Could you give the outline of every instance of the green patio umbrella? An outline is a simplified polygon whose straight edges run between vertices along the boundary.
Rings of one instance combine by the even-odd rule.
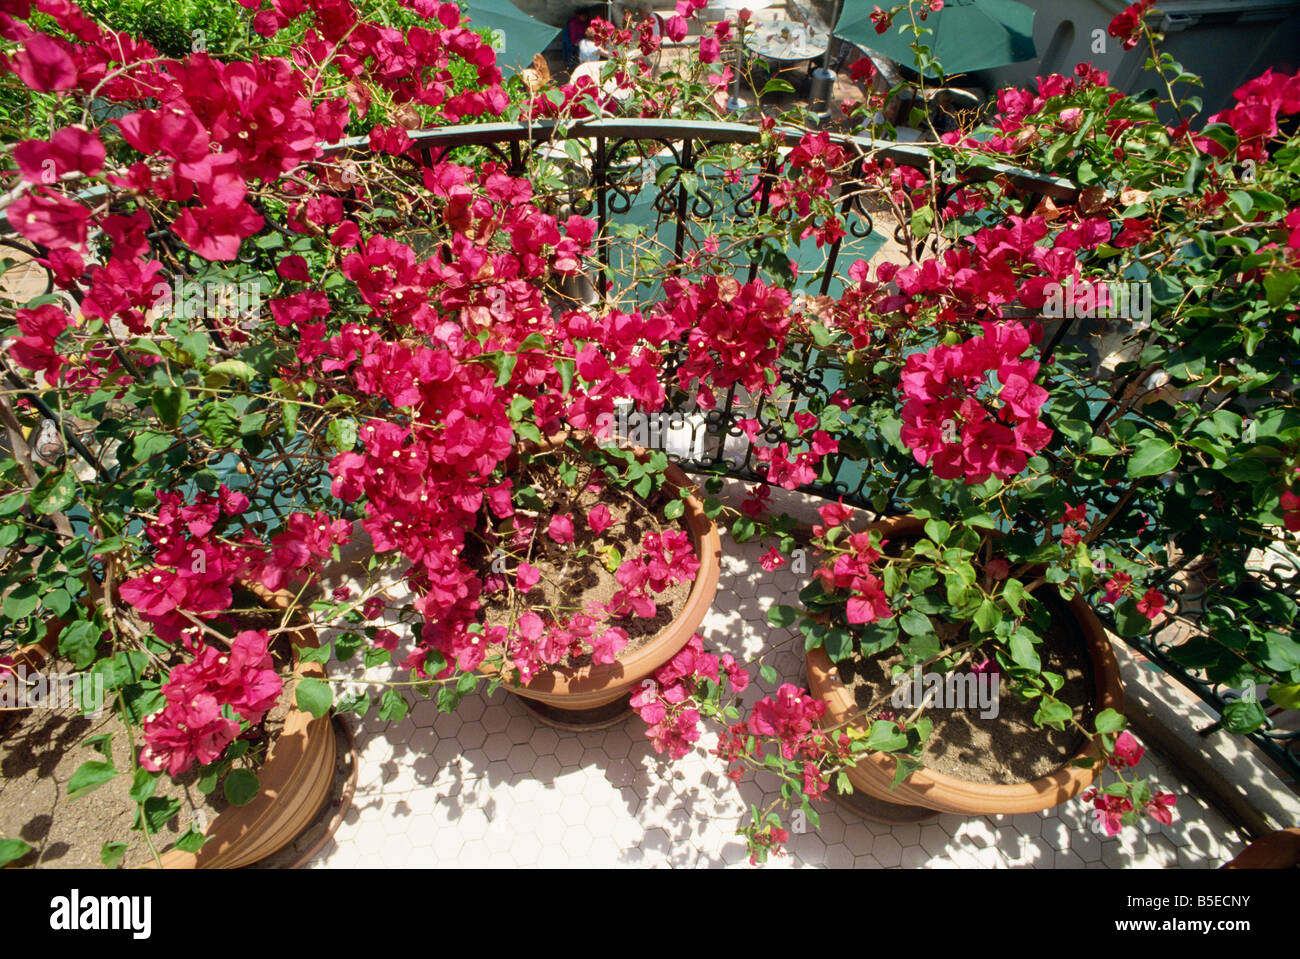
[[[545,49],[559,33],[560,28],[546,24],[523,12],[508,0],[469,0],[460,4],[469,18],[471,28],[494,30],[499,66],[507,72],[531,65],[534,55]]]
[[[925,21],[918,20],[918,25],[933,32],[920,38],[949,76],[1034,59],[1037,55],[1033,39],[1034,9],[1013,0],[945,0],[942,11],[929,13]],[[844,0],[833,34],[898,62],[903,66],[916,69],[910,18],[901,14],[884,34],[877,33],[869,16],[876,5],[872,0]]]

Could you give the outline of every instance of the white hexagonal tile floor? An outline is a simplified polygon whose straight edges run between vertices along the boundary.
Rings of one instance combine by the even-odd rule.
[[[762,806],[777,797],[777,780],[763,775],[734,785],[709,751],[717,740],[707,733],[685,759],[672,763],[654,753],[637,717],[609,730],[582,733],[560,732],[537,722],[514,697],[500,690],[490,697],[470,696],[454,714],[439,716],[429,703],[418,704],[401,723],[380,722],[372,712],[355,731],[360,767],[353,805],[335,836],[312,862],[311,867],[732,866],[747,864],[744,843],[733,833],[752,802]],[[1217,867],[1244,848],[1245,838],[1212,806],[1191,794],[1191,787],[1150,749],[1137,772],[1180,797],[1173,827],[1147,822],[1119,837],[1105,838],[1092,831],[1087,806],[1078,800],[1039,814],[963,819],[945,814],[926,824],[892,827],[864,821],[828,802],[820,811],[821,827],[791,836],[787,855],[772,858],[767,868],[1116,868],[1150,866]],[[773,601],[791,602],[808,579],[785,568],[769,574],[758,563],[768,544],[737,544],[724,536],[723,572],[717,599],[701,631],[710,650],[731,652],[743,661],[763,652],[782,680],[802,683],[802,656],[792,630],[772,630],[763,617]],[[756,677],[745,697],[749,702],[773,690]],[[331,675],[346,675],[352,667],[334,662]]]

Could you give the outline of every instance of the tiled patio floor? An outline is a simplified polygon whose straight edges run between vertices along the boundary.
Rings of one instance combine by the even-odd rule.
[[[560,732],[536,721],[513,697],[499,690],[493,697],[471,696],[451,715],[439,715],[431,702],[421,701],[401,723],[384,723],[371,714],[356,729],[359,769],[354,803],[335,837],[312,863],[312,867],[559,866],[716,866],[746,864],[744,845],[733,833],[752,802],[762,807],[777,796],[776,779],[761,774],[738,785],[723,777],[721,762],[707,753],[716,741],[707,733],[690,756],[673,764],[653,753],[638,718],[606,731],[583,733]],[[1087,806],[1078,800],[1039,814],[964,819],[946,814],[925,825],[887,826],[867,822],[826,803],[819,828],[791,836],[787,857],[772,858],[767,868],[810,867],[1044,868],[1217,867],[1244,848],[1244,838],[1149,749],[1138,772],[1179,797],[1175,825],[1165,828],[1147,820],[1126,836],[1108,839],[1093,832]],[[714,605],[702,628],[707,647],[745,659],[782,644],[768,659],[783,681],[802,683],[802,656],[790,631],[771,629],[763,617],[773,603],[792,602],[803,583],[787,567],[769,574],[758,564],[767,544],[737,544],[723,536],[723,575]],[[771,692],[759,679],[745,692],[747,702]],[[334,662],[331,675],[346,675],[348,667]]]

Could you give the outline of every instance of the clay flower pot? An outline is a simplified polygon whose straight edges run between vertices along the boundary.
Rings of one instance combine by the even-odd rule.
[[[565,711],[593,710],[617,702],[683,648],[697,630],[712,604],[720,576],[721,546],[716,524],[705,514],[702,500],[693,492],[685,502],[684,520],[700,564],[685,605],[680,614],[645,645],[610,664],[591,664],[576,668],[551,668],[539,672],[525,685],[506,684],[505,688],[522,697]],[[684,489],[693,490],[692,483],[681,469],[670,463],[666,471],[666,488],[674,492]],[[638,459],[644,461],[650,456],[649,450],[631,447]],[[567,435],[553,437],[542,449],[562,443]],[[585,441],[594,444],[594,437],[582,437]]]
[[[248,804],[228,808],[213,820],[208,829],[208,840],[197,854],[174,849],[160,856],[163,868],[238,868],[258,861],[286,847],[313,821],[330,792],[336,764],[336,734],[329,715],[316,718],[292,704],[281,731],[258,770],[259,794]],[[245,584],[266,606],[283,611],[294,599],[286,590],[273,592],[254,582]],[[298,661],[296,652],[292,682],[305,678],[325,679],[323,663]],[[315,647],[320,643],[313,629],[302,625],[291,637],[292,646]]]
[[[1074,767],[1070,760],[1050,774],[1028,783],[1002,785],[970,782],[929,769],[918,770],[896,788],[891,789],[897,763],[886,753],[873,753],[845,771],[854,789],[884,802],[967,816],[1026,813],[1051,808],[1079,794],[1093,783],[1101,769]],[[1104,629],[1086,601],[1077,595],[1067,605],[1085,638],[1092,663],[1095,688],[1095,711],[1112,708],[1122,711],[1122,695],[1118,666]],[[824,649],[818,648],[806,653],[807,681],[811,692],[825,701],[827,708],[822,721],[826,727],[841,725],[859,710],[852,693],[841,681]],[[921,533],[923,522],[908,515],[889,519],[872,525],[888,538]],[[1101,753],[1091,740],[1073,759],[1097,758]]]
[[[1274,869],[1295,868],[1300,865],[1300,828],[1289,828],[1272,833],[1250,843],[1244,851],[1221,868],[1227,869]]]
[[[236,868],[249,865],[287,847],[314,819],[329,794],[336,764],[336,734],[329,715],[317,719],[293,704],[281,730],[258,772],[259,794],[248,804],[228,808],[209,824],[208,840],[197,854],[174,849],[160,855],[163,868]],[[21,648],[14,662],[38,670],[55,649],[62,624],[53,620],[43,641]],[[266,606],[283,611],[293,602],[293,595],[283,590],[273,592],[258,583],[241,583]],[[323,664],[299,661],[295,651],[292,683],[307,677],[325,679]],[[314,647],[320,644],[314,630],[303,625],[291,637],[292,647]]]

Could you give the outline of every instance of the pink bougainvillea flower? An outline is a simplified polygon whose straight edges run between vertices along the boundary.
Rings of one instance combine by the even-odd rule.
[[[1110,36],[1121,39],[1125,50],[1133,49],[1138,44],[1141,35],[1140,31],[1143,18],[1147,11],[1155,5],[1156,0],[1139,0],[1117,14],[1110,22],[1108,26],[1108,32]]]
[[[172,230],[197,254],[211,261],[233,260],[237,257],[242,240],[258,232],[264,224],[264,218],[246,202],[241,201],[231,206],[206,206],[186,208],[172,224]]]
[[[877,69],[872,61],[869,57],[862,57],[852,64],[850,72],[851,77],[854,82],[863,83],[871,81],[877,73]]]
[[[1123,596],[1127,595],[1129,587],[1132,582],[1132,577],[1121,571],[1116,571],[1105,585],[1105,592],[1102,599],[1108,603],[1114,604]]]
[[[613,524],[614,520],[609,509],[603,504],[598,504],[588,512],[587,521],[589,527],[595,535],[599,536]]]
[[[188,701],[168,703],[161,712],[145,719],[143,726],[145,744],[139,756],[141,766],[152,772],[165,770],[173,777],[181,775],[196,762],[205,765],[215,761],[239,733],[239,724],[222,716],[221,706],[211,693],[199,693]]]
[[[1095,815],[1104,832],[1110,836],[1118,835],[1122,828],[1124,814],[1132,811],[1132,803],[1127,797],[1110,795],[1090,788],[1081,796],[1085,801],[1093,802]]]
[[[628,637],[625,631],[617,627],[609,627],[602,633],[589,639],[592,649],[592,659],[594,663],[603,664],[612,664],[617,661],[617,654],[628,644]]]
[[[87,222],[91,212],[81,204],[43,188],[39,188],[12,201],[5,214],[13,228],[33,243],[52,248],[69,247],[84,249],[87,236]]]
[[[547,532],[551,539],[560,544],[569,544],[574,541],[575,533],[572,519],[566,514],[554,514],[550,521]]]
[[[1165,607],[1166,601],[1164,596],[1156,589],[1150,588],[1137,603],[1137,610],[1151,620],[1157,619]]]
[[[785,565],[785,560],[774,545],[760,560],[760,564],[764,570],[771,572]]]
[[[1176,797],[1173,793],[1159,792],[1154,794],[1152,798],[1144,807],[1144,812],[1149,816],[1164,825],[1172,825],[1173,819],[1173,807],[1176,802]]]
[[[1289,491],[1281,493],[1280,504],[1283,514],[1284,527],[1291,532],[1300,531],[1300,497]]]
[[[38,31],[25,40],[22,49],[13,57],[12,66],[13,72],[30,88],[39,92],[50,92],[71,90],[77,85],[78,71],[69,50],[70,44]]]
[[[13,156],[23,177],[30,182],[48,185],[55,180],[77,173],[94,176],[102,170],[105,158],[105,149],[97,134],[75,126],[59,129],[48,141],[30,140],[19,143],[13,150]]]
[[[522,561],[518,566],[516,573],[516,587],[522,593],[526,593],[536,586],[541,576],[540,570]]]
[[[1116,768],[1128,768],[1135,767],[1140,761],[1146,751],[1129,732],[1123,731],[1117,736],[1110,764]]]

